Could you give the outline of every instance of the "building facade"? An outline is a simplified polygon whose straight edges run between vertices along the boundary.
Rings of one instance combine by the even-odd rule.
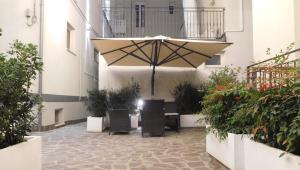
[[[204,82],[212,71],[228,66],[245,68],[251,64],[266,59],[265,50],[270,47],[275,53],[283,49],[291,43],[296,41],[296,47],[300,49],[300,0],[173,0],[0,0],[0,25],[2,32],[0,39],[0,52],[7,51],[11,42],[16,39],[26,42],[30,42],[39,46],[39,51],[44,63],[44,71],[40,74],[39,79],[35,81],[31,91],[40,94],[43,98],[43,111],[39,114],[40,130],[48,130],[64,124],[77,122],[85,119],[88,114],[84,105],[88,90],[97,88],[102,89],[117,89],[128,84],[132,81],[138,82],[141,86],[142,97],[146,99],[153,98],[162,98],[169,101],[173,100],[172,91],[177,84],[185,81],[189,81],[196,85]],[[103,57],[99,57],[89,38],[100,37],[136,37],[155,36],[161,35],[170,37],[232,42],[234,44],[215,57],[213,61],[209,61],[195,69],[163,68],[157,68],[155,87],[155,96],[150,95],[151,67],[122,67],[108,66]]]
[[[288,45],[292,43],[296,43],[296,48],[300,48],[300,40],[299,42],[300,34],[300,29],[299,25],[300,19],[300,4],[298,0],[287,0],[283,1],[279,0],[266,0],[262,1],[256,0],[252,0],[253,8],[253,51],[254,61],[261,61],[270,57],[266,55],[266,49],[269,48],[273,51],[273,54],[279,53],[281,49],[284,50]]]
[[[171,92],[178,83],[185,81],[190,81],[196,85],[206,80],[210,73],[214,70],[227,66],[238,67],[242,68],[241,79],[245,78],[245,70],[248,65],[270,58],[266,53],[267,48],[271,48],[274,55],[278,53],[292,43],[296,42],[296,48],[299,48],[300,31],[299,26],[300,19],[299,17],[300,5],[298,0],[266,0],[262,1],[258,0],[168,0],[164,1],[154,0],[126,0],[122,1],[114,0],[106,0],[104,4],[104,33],[104,37],[131,37],[163,35],[178,38],[183,38],[207,40],[224,41],[233,43],[233,45],[225,49],[224,53],[218,54],[219,58],[212,63],[208,62],[195,69],[157,68],[157,75],[155,83],[155,96],[150,96],[150,78],[151,72],[150,68],[144,67],[107,67],[103,58],[100,63],[99,72],[102,76],[102,83],[99,82],[99,88],[119,88],[127,84],[133,80],[139,82],[142,88],[142,93],[144,98],[163,98],[167,100],[173,100]],[[116,25],[121,26],[122,30],[115,30]],[[219,9],[224,12],[218,13]],[[176,18],[175,22],[172,18]]]
[[[203,64],[198,69],[164,68],[158,66],[155,83],[155,96],[151,96],[150,91],[151,70],[150,67],[106,67],[107,63],[101,57],[99,64],[99,74],[102,78],[99,82],[99,88],[119,88],[127,84],[131,81],[137,81],[141,86],[143,98],[162,98],[173,101],[172,91],[179,82],[189,81],[196,85],[207,80],[208,75],[214,70],[221,68],[227,65],[244,68],[252,62],[253,53],[252,8],[252,2],[240,0],[217,0],[213,1],[209,0],[169,0],[165,1],[153,0],[137,0],[127,1],[107,0],[106,6],[103,8],[106,18],[103,19],[104,30],[107,32],[104,36],[109,37],[137,37],[140,35],[131,34],[131,29],[137,29],[142,30],[143,35],[148,36],[163,35],[178,38],[183,38],[231,42],[234,44],[226,49],[223,53],[219,54],[215,62]],[[115,23],[125,23],[121,34],[116,34]],[[175,31],[169,28],[174,28],[181,31]],[[155,26],[155,32],[151,29]],[[142,10],[140,4],[144,5]],[[140,28],[141,24],[144,27]],[[145,24],[137,23],[140,22]]]
[[[2,0],[0,3],[0,27],[2,28],[3,34],[0,40],[0,49],[2,53],[8,50],[8,44],[17,39],[23,42],[30,42],[37,45],[44,64],[43,71],[35,82],[31,90],[34,93],[38,93],[42,95],[44,108],[39,115],[40,126],[40,130],[48,130],[65,124],[77,122],[85,119],[87,115],[85,107],[83,103],[87,95],[87,90],[97,88],[98,80],[98,54],[94,49],[89,37],[101,36],[102,32],[101,20],[99,19],[101,2],[97,0]]]

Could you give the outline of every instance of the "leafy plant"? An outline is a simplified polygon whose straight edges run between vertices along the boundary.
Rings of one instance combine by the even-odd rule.
[[[214,88],[218,88],[218,86],[221,88],[229,87],[229,86],[233,85],[238,82],[238,81],[237,77],[240,72],[241,69],[239,68],[233,68],[226,66],[223,69],[219,70],[213,71],[209,77],[209,83],[210,87]]]
[[[122,88],[118,90],[112,91],[109,92],[109,108],[112,109],[128,109],[131,111],[132,111],[136,109],[136,104],[139,97],[140,99],[140,87],[138,83],[134,82],[133,82],[127,86]]]
[[[175,104],[176,102],[178,112],[182,114],[196,113],[202,110],[202,102],[203,98],[207,92],[207,87],[205,84],[201,84],[198,89],[190,83],[188,82],[183,82],[176,86],[173,92],[172,93],[175,99]]]
[[[271,89],[263,93],[264,94],[252,108],[253,115],[256,121],[253,128],[254,140],[271,146],[277,148],[300,155],[300,127],[299,123],[300,103],[300,93],[298,93],[296,89],[300,87],[299,85],[292,85],[294,86],[289,86],[278,89]]]
[[[206,96],[203,103],[204,107],[201,113],[205,116],[206,122],[211,126],[207,129],[217,135],[218,138],[222,140],[226,139],[228,133],[243,134],[249,134],[254,121],[251,115],[247,113],[247,108],[256,98],[256,92],[251,90],[247,89],[243,83],[239,83],[229,89],[219,90],[213,92]]]
[[[210,126],[207,131],[213,132],[219,139],[224,140],[229,132],[238,134],[242,134],[249,133],[251,128],[253,124],[253,119],[251,115],[247,114],[247,108],[252,102],[256,100],[257,93],[254,89],[247,88],[246,84],[238,81],[237,76],[240,70],[239,68],[235,68],[225,67],[224,69],[215,71],[210,75],[209,80],[209,84],[210,88],[208,94],[204,97],[203,104],[203,110],[199,113],[205,115],[205,120]]]
[[[108,109],[108,95],[106,90],[95,90],[88,91],[88,99],[85,103],[87,107],[87,110],[91,112],[96,117],[103,117],[105,116]]]
[[[10,51],[6,54],[0,54],[0,148],[7,147],[24,141],[24,137],[31,128],[35,119],[34,114],[32,109],[39,100],[39,96],[31,94],[29,90],[32,84],[32,80],[36,79],[38,72],[42,70],[42,63],[41,59],[38,55],[37,46],[30,44],[24,44],[19,41],[14,41],[14,43],[10,45]]]

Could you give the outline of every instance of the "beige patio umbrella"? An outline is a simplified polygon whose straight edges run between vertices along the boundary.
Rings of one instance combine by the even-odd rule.
[[[192,40],[184,39],[175,39],[167,37],[161,36],[156,37],[136,38],[96,38],[92,39],[95,47],[101,54],[105,59],[110,67],[111,65],[120,66],[152,66],[151,89],[151,94],[154,95],[154,88],[155,68],[158,66],[171,67],[196,68],[216,54],[219,53],[228,46],[232,43],[209,41]]]

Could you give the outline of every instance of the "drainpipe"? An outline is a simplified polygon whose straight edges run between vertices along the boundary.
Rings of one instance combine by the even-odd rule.
[[[42,62],[43,60],[43,41],[44,31],[43,33],[44,25],[44,0],[40,0],[40,19],[39,42],[39,54],[41,58]],[[39,97],[43,97],[42,96],[43,94],[43,75],[41,70],[39,73],[38,79],[39,77],[38,88],[38,93]],[[41,131],[42,129],[42,110],[40,109],[38,109],[38,131]],[[41,98],[38,108],[42,108],[42,101],[43,99]]]

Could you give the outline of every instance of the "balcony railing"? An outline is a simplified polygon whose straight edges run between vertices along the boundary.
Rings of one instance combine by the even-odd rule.
[[[299,80],[300,63],[300,59],[297,59],[289,60],[289,56],[292,55],[297,58],[298,53],[299,55],[300,49],[296,49],[281,55],[279,55],[273,58],[257,63],[254,64],[247,67],[247,82],[257,89],[266,88],[279,88],[285,86],[286,86],[289,81],[294,81]]]
[[[126,7],[103,8],[104,37],[141,37],[162,35],[177,38],[201,39],[206,40],[220,40],[225,41],[224,26],[224,8],[175,8],[171,7],[167,8],[138,6],[134,8]]]

